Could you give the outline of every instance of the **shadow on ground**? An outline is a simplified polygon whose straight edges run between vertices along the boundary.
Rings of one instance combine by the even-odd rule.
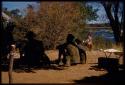
[[[125,85],[125,78],[124,69],[121,69],[121,70],[114,72],[110,72],[109,74],[109,72],[103,75],[97,76],[85,77],[82,79],[78,80],[74,80],[76,84],[89,85]],[[88,69],[91,70],[100,71],[102,70],[98,70],[100,69],[96,66],[92,66]]]
[[[16,62],[14,62],[13,70],[14,70],[14,72],[17,72],[17,73],[23,73],[23,72],[26,72],[26,73],[35,73],[35,71],[32,70],[42,70],[43,69],[43,70],[65,70],[67,68],[62,65],[62,66],[59,66],[57,65],[57,60],[54,61],[50,61],[50,63],[48,64],[49,63],[41,62],[41,64],[36,66],[32,66],[31,69],[28,69],[26,65],[23,65],[19,63],[19,61]],[[1,71],[7,72],[9,67],[8,67],[8,64],[7,63],[6,64],[3,64],[1,65]],[[17,62],[18,62],[18,63]]]

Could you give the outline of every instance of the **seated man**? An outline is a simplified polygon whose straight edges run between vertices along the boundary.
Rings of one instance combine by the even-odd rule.
[[[74,40],[76,41],[79,52],[80,58],[80,62],[81,64],[86,63],[86,53],[83,46],[81,41],[78,39]]]
[[[67,43],[66,47],[67,51],[66,62],[66,66],[75,65],[79,63],[80,61],[79,53],[76,43],[73,41],[75,41],[75,37],[71,34],[68,34],[66,43]]]
[[[64,63],[62,64],[66,64],[66,61],[67,51],[65,47],[66,47],[66,43],[62,44],[61,44],[57,46],[58,51],[59,49],[58,60],[58,64],[60,64],[61,60],[61,56],[63,56],[62,62]]]

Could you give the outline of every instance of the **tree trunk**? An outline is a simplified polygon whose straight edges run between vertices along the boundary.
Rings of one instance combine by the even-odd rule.
[[[11,49],[9,59],[9,70],[8,74],[9,78],[9,84],[12,84],[13,82],[13,78],[12,74],[13,68],[14,57],[15,49],[16,49],[15,45],[11,45]]]
[[[120,30],[119,25],[118,26],[116,22],[115,22],[112,24],[111,25],[113,32],[116,43],[116,45],[120,45],[121,41],[121,37],[120,34],[121,34]]]
[[[102,2],[103,5],[106,12],[108,18],[110,22],[110,26],[111,26],[114,34],[115,42],[116,40],[116,45],[120,45],[121,41],[121,37],[120,34],[121,36],[120,24],[118,18],[118,12],[119,2],[115,2],[115,6],[114,15],[114,19],[113,17],[111,9],[112,7],[112,3],[110,2]]]
[[[9,73],[8,71],[9,79],[9,84],[12,84],[13,82],[12,72],[13,68],[13,62],[14,58],[13,60],[13,54],[11,52],[9,60]]]

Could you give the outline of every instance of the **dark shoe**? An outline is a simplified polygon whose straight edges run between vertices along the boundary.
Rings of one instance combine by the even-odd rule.
[[[77,65],[77,63],[73,63],[72,65]]]

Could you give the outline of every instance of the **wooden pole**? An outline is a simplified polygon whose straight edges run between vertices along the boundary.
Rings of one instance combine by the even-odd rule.
[[[11,45],[11,49],[9,59],[9,70],[8,74],[9,78],[9,84],[12,84],[13,82],[13,75],[12,77],[13,65],[14,57],[15,49],[15,45]]]

